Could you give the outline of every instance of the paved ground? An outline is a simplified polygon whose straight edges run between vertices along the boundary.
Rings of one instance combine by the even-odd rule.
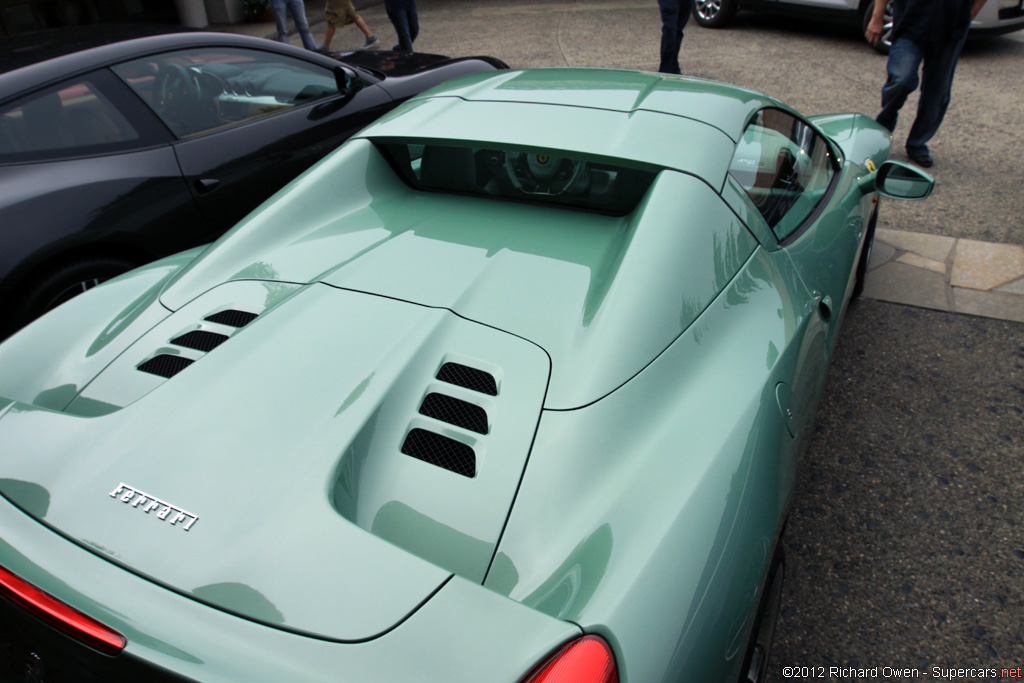
[[[934,679],[934,669],[972,668],[1012,669],[1024,664],[1024,519],[1019,508],[1024,492],[1024,324],[994,318],[1020,319],[1022,262],[1016,260],[1024,241],[1022,172],[1016,151],[1024,140],[1024,89],[1020,88],[1024,44],[1018,36],[967,45],[947,120],[935,143],[937,192],[925,202],[888,203],[880,221],[879,244],[866,298],[849,311],[820,411],[816,433],[799,480],[787,534],[787,580],[771,669],[772,681],[786,680],[785,667],[825,667],[825,676],[797,675],[794,680],[866,680],[867,676],[828,676],[828,666],[879,668],[876,680],[898,680],[880,667],[916,667],[915,679]],[[458,55],[488,52],[517,67],[570,65],[656,69],[658,16],[653,0],[527,0],[419,0],[422,33],[416,49]],[[688,74],[744,84],[773,94],[807,113],[849,110],[875,111],[885,60],[866,49],[855,32],[741,14],[732,30],[710,31],[694,26],[687,31],[681,59]],[[380,4],[368,4],[360,12],[387,45],[395,38]],[[337,37],[334,48],[354,48],[363,40],[351,27]],[[897,128],[895,157],[900,158],[908,121]],[[273,27],[251,24],[240,29],[266,36]],[[999,673],[958,680],[1000,680]],[[971,309],[982,317],[949,313]]]

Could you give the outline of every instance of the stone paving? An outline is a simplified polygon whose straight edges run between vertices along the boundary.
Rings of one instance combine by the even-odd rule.
[[[885,229],[877,229],[863,296],[880,300],[939,310],[1014,321],[1024,322],[1024,247],[969,239]]]

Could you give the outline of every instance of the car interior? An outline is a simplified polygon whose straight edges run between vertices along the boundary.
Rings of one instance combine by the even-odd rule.
[[[590,210],[622,216],[632,211],[647,191],[657,173],[655,169],[630,167],[614,162],[587,160],[557,152],[548,153],[514,148],[485,148],[474,146],[423,144],[413,142],[381,144],[380,148],[405,181],[418,189],[471,194]]]
[[[251,50],[223,49],[200,52],[177,52],[149,57],[113,67],[114,72],[132,88],[178,137],[188,137],[264,116],[330,95],[339,94],[334,74],[330,70],[281,55],[262,54]]]

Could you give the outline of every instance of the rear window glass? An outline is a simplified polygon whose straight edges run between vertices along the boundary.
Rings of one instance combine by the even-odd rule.
[[[657,173],[655,169],[628,166],[617,160],[605,161],[586,160],[561,152],[543,152],[511,147],[490,147],[397,142],[378,145],[408,183],[419,189],[461,193],[623,215],[633,210],[647,191]]]
[[[125,149],[140,137],[138,133],[122,114],[90,80],[82,79],[34,94],[0,110],[0,159],[71,156],[104,153]]]

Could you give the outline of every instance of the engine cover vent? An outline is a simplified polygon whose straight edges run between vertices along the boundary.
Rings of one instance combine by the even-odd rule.
[[[163,377],[169,379],[193,363],[192,359],[186,358],[181,356],[165,354],[160,354],[150,359],[138,366],[138,370]]]
[[[494,376],[487,372],[453,362],[448,362],[443,364],[436,376],[438,380],[491,396],[497,396],[497,386]]]
[[[488,421],[486,411],[480,406],[441,393],[430,393],[424,399],[419,410],[420,414],[484,435],[488,433]]]
[[[171,344],[189,348],[204,352],[208,352],[213,350],[230,337],[226,335],[203,330],[194,330],[171,340]]]
[[[230,326],[240,328],[245,326],[257,317],[257,314],[239,310],[229,309],[207,316],[205,320],[211,322]]]
[[[414,428],[408,434],[402,446],[401,452],[412,457],[467,477],[476,477],[476,459],[474,450],[469,446],[453,439],[419,428]]]

